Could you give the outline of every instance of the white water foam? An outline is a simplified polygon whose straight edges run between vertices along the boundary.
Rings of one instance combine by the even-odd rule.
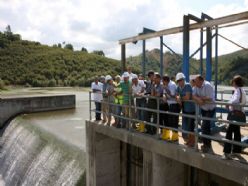
[[[63,144],[57,145],[49,141],[49,139],[45,139],[31,129],[26,128],[20,124],[17,119],[11,122],[11,123],[4,133],[1,139],[0,148],[0,186],[5,186],[20,185],[24,186],[37,185],[75,185],[80,178],[80,176],[84,173],[84,169],[79,162],[78,157],[73,156],[73,152],[70,153],[68,148],[64,148]]]

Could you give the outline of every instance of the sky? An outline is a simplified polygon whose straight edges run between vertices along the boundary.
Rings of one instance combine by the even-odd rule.
[[[21,34],[23,39],[37,41],[51,46],[58,43],[71,43],[76,51],[84,47],[90,52],[94,50],[103,50],[106,56],[111,58],[120,59],[121,55],[120,53],[121,49],[118,40],[136,35],[142,31],[144,26],[154,30],[160,30],[182,25],[183,15],[189,13],[199,17],[203,12],[215,18],[231,14],[248,11],[248,0],[158,0],[0,0],[0,31],[5,31],[7,25],[11,26],[12,32]],[[248,39],[247,35],[248,31],[248,24],[225,29],[220,29],[219,33],[229,38],[247,48]],[[164,36],[164,42],[178,53],[182,53],[182,34],[175,34],[177,35]],[[220,38],[219,41],[219,55],[224,54],[241,49]],[[199,31],[193,31],[190,35],[190,50],[192,54],[199,46]],[[140,54],[142,50],[141,41],[136,44],[127,44],[127,56],[131,56]],[[147,49],[159,48],[159,39],[155,38],[147,41]]]

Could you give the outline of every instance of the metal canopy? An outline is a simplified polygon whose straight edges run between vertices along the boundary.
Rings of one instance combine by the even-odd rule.
[[[190,24],[189,26],[189,30],[193,30],[202,28],[207,27],[211,27],[219,25],[223,25],[229,23],[235,22],[248,19],[248,11],[240,13],[237,14],[234,14],[222,17],[211,20],[207,20],[199,23]],[[183,32],[183,26],[178,26],[180,27],[176,27],[162,30],[152,33],[145,34],[141,35],[139,35],[124,39],[120,40],[119,39],[119,44],[123,44],[122,45],[127,43],[136,42],[140,40],[144,40],[162,36],[165,35],[167,35],[179,33]]]

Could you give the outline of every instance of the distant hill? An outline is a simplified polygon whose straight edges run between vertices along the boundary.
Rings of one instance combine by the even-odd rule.
[[[223,56],[219,57],[219,70],[218,68],[219,75],[218,79],[220,80],[222,84],[229,85],[231,80],[233,76],[238,74],[242,76],[243,77],[245,82],[245,86],[248,86],[248,51],[246,50],[241,50],[225,55],[221,55]]]
[[[5,84],[41,87],[48,86],[88,86],[95,76],[111,74],[114,75],[120,73],[120,62],[106,57],[95,54],[84,52],[86,51],[74,51],[67,49],[60,48],[56,46],[52,47],[35,42],[24,40],[22,40],[20,35],[16,34],[0,32],[0,78]]]
[[[225,55],[219,56],[218,61],[218,76],[219,84],[228,85],[230,84],[230,81],[234,75],[239,74],[243,77],[247,87],[248,85],[248,50],[241,50]],[[175,76],[177,72],[182,72],[182,54],[174,54],[170,52],[166,52],[164,55],[164,68],[165,66],[164,72],[171,76]],[[147,58],[146,69],[147,73],[150,69],[155,71],[160,72],[160,61],[159,63],[160,55],[160,49],[154,49],[150,51],[146,51]],[[142,54],[130,57],[126,60],[128,64],[136,69],[141,68]],[[198,74],[200,65],[199,60],[191,59],[190,62],[190,74]],[[214,58],[213,61],[213,65],[212,69],[213,71],[212,75],[213,75],[212,79],[214,79]],[[203,60],[203,67],[205,73],[205,60]]]
[[[170,52],[167,52],[163,54],[164,62],[163,60],[164,66],[164,73],[168,74],[171,76],[175,76],[177,72],[180,72],[182,68],[182,55],[180,54],[175,55]],[[150,51],[146,51],[146,58],[147,56],[146,63],[146,72],[150,71],[148,70],[153,70],[159,72],[160,72],[160,50],[158,49],[154,49]],[[139,67],[140,69],[142,58],[142,54],[140,54],[140,55],[127,58],[127,63],[135,68]],[[190,73],[194,74],[197,73],[198,73],[199,65],[197,60],[193,59],[191,59],[190,62],[191,64],[190,69]]]
[[[61,44],[52,47],[35,42],[24,40],[22,40],[20,35],[12,33],[10,30],[3,33],[0,31],[0,88],[5,84],[40,87],[49,86],[89,86],[95,76],[105,75],[109,74],[115,76],[121,72],[121,68],[120,61],[104,57],[101,51],[96,51],[96,53],[88,53],[86,49],[82,51],[73,51],[73,47],[68,44],[67,49],[61,48]],[[244,50],[239,51],[219,57],[218,78],[220,84],[229,85],[230,80],[235,74],[239,74],[243,76],[248,87],[248,52]],[[180,72],[182,68],[182,55],[166,52],[164,55],[164,72],[171,76],[175,76],[177,72]],[[155,49],[146,52],[147,56],[146,71],[153,70],[159,72],[159,53],[159,49]],[[142,55],[127,57],[127,65],[133,66],[133,70],[136,74],[141,72],[141,67]],[[190,74],[194,74],[199,73],[199,61],[195,59],[190,59]]]

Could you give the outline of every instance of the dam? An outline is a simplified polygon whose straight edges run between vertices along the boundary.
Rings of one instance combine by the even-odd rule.
[[[88,118],[87,112],[82,115],[84,109],[88,107],[86,100],[88,100],[88,94],[74,89],[55,89],[49,90],[31,89],[27,89],[12,91],[2,94],[0,102],[4,105],[0,110],[10,116],[1,128],[0,145],[0,186],[25,185],[85,185],[86,174],[85,169],[85,163],[84,123],[84,118]],[[1,115],[2,121],[8,118]]]

